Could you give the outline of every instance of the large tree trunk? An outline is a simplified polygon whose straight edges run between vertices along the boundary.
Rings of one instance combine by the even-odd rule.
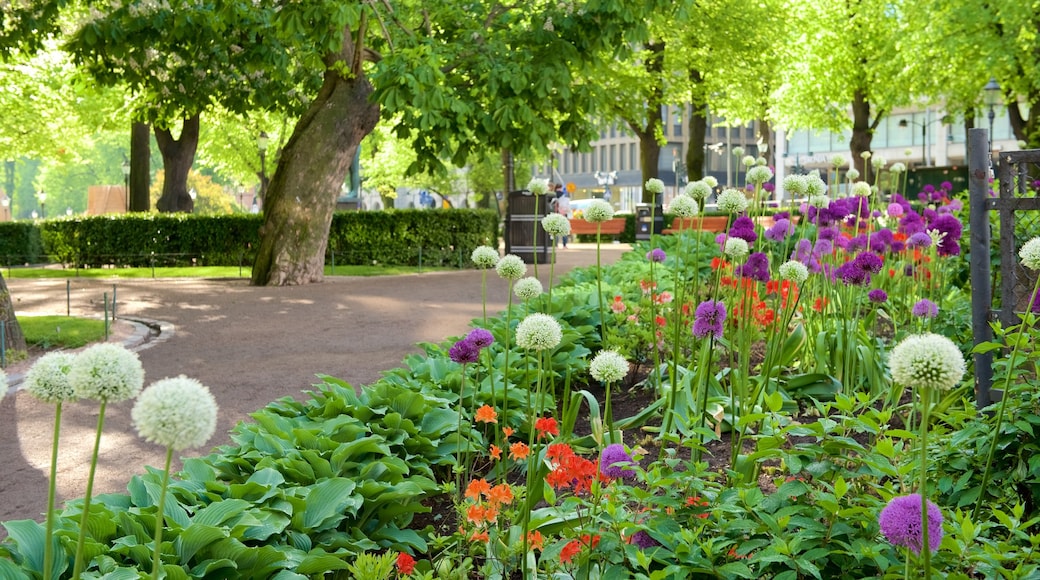
[[[197,114],[183,121],[180,138],[175,140],[168,128],[154,128],[157,144],[162,155],[165,175],[162,194],[156,205],[158,211],[167,213],[178,212],[192,213],[194,206],[194,202],[188,192],[187,177],[193,163],[199,140],[200,116]]]
[[[128,201],[128,207],[130,212],[147,212],[150,208],[149,181],[150,183],[150,128],[148,124],[141,122],[132,122],[129,163],[130,167]]]
[[[686,157],[687,173],[691,182],[703,179],[706,155],[705,144],[708,120],[706,106],[693,104],[689,124],[689,144]]]
[[[282,151],[265,200],[264,217],[259,248],[252,276],[252,285],[297,285],[323,281],[325,253],[331,221],[337,197],[361,140],[373,130],[379,118],[379,106],[368,99],[374,88],[361,73],[347,79],[328,68],[321,91],[294,129],[293,134]]]
[[[4,343],[3,347],[8,351],[23,352],[27,350],[26,341],[16,317],[10,295],[2,274],[0,274],[0,319],[4,324]]]
[[[864,180],[873,184],[872,165],[863,157],[862,153],[871,150],[873,131],[870,116],[870,103],[867,99],[865,92],[861,89],[856,89],[852,105],[853,117],[853,128],[850,140],[850,149],[853,156],[852,162]]]
[[[651,121],[646,129],[636,132],[640,145],[640,162],[643,184],[642,203],[657,203],[661,199],[654,199],[645,189],[645,182],[651,178],[657,178],[659,174],[659,159],[661,147],[656,138],[657,132],[655,128],[661,124],[661,117],[659,112],[656,116],[651,115]]]
[[[1017,140],[1026,142],[1026,149],[1034,149],[1040,147],[1040,91],[1029,91],[1026,97],[1029,112],[1028,117],[1023,117],[1022,111],[1017,102],[1017,96],[1012,95],[1016,100],[1007,101],[1008,105],[1009,120],[1014,134]]]

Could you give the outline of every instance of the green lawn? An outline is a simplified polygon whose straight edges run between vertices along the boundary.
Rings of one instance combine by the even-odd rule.
[[[117,268],[66,269],[56,268],[11,268],[4,271],[4,275],[9,278],[39,279],[54,278],[241,278],[249,278],[252,268],[231,266],[225,267],[200,267]],[[419,268],[412,266],[370,266],[337,265],[337,267],[325,266],[325,276],[378,276],[420,273]],[[451,270],[451,268],[423,266],[422,272]]]
[[[19,316],[18,321],[29,346],[39,346],[46,349],[57,348],[77,348],[93,342],[103,340],[105,331],[103,320],[62,316]]]

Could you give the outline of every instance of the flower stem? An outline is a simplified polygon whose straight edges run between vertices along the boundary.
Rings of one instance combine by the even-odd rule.
[[[62,402],[58,401],[56,405],[52,443],[52,449],[49,482],[47,512],[44,541],[44,570],[43,579],[48,580],[52,578],[53,560],[53,542],[54,512],[56,489],[56,477],[62,407]]]
[[[921,546],[922,562],[925,580],[931,579],[930,560],[931,550],[929,540],[928,504],[927,483],[927,441],[929,413],[931,402],[931,389],[920,388],[922,406],[920,431],[921,435],[920,466],[920,487],[922,527]]]
[[[167,446],[164,470],[156,516],[156,522],[154,538],[155,545],[153,555],[152,580],[158,580],[161,566],[161,545],[164,526],[164,514],[166,494],[169,480],[169,475],[173,450],[172,446]]]
[[[101,400],[97,424],[95,440],[83,504],[79,533],[73,568],[73,580],[79,580],[84,567],[83,554],[85,544],[93,484],[95,476],[107,402]]]

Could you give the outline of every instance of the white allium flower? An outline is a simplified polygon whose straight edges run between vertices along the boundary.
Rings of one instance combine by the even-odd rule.
[[[712,189],[718,186],[718,180],[713,176],[708,175],[704,177],[701,181],[707,184]]]
[[[742,157],[744,154],[744,150],[743,148],[738,146],[739,147],[734,147],[732,150],[732,154],[736,157]]]
[[[540,313],[533,313],[524,318],[518,325],[516,331],[516,342],[519,347],[526,350],[543,350],[555,348],[562,339],[562,329],[559,323],[554,317]]]
[[[745,239],[734,237],[728,237],[723,248],[723,253],[736,262],[742,262],[749,254],[749,245]]]
[[[629,370],[629,364],[623,355],[613,350],[602,350],[592,359],[589,369],[591,376],[601,383],[606,384],[616,383],[624,378],[627,374]]]
[[[762,165],[756,165],[749,169],[746,175],[747,182],[757,185],[761,185],[773,177],[773,171],[768,166]]]
[[[39,358],[33,365],[26,374],[24,384],[27,391],[35,397],[47,403],[61,403],[75,399],[75,397],[69,376],[76,355],[64,352],[51,352]]]
[[[614,210],[611,204],[601,199],[594,199],[587,207],[583,216],[586,222],[593,223],[600,223],[608,221],[614,217]]]
[[[905,164],[901,162],[897,162],[892,164],[892,165],[888,170],[893,173],[898,174],[905,172],[907,168]]]
[[[514,293],[519,299],[524,300],[532,299],[542,294],[543,290],[543,285],[537,278],[531,277],[526,277],[517,281],[514,285]]]
[[[806,183],[806,187],[805,194],[810,197],[816,195],[821,195],[825,194],[827,190],[827,186],[821,177],[818,171],[814,170],[805,177]]]
[[[707,184],[706,180],[702,179],[697,181],[692,182],[686,185],[683,193],[699,201],[706,199],[712,192],[712,187]]]
[[[814,207],[821,208],[825,208],[829,206],[830,200],[828,196],[820,194],[809,197],[808,202],[809,205]]]
[[[570,235],[571,228],[569,219],[564,215],[557,213],[551,213],[542,218],[542,227],[550,236],[557,237],[566,236]]]
[[[699,210],[697,202],[691,197],[686,195],[681,195],[674,198],[669,206],[669,211],[676,216],[682,218],[687,218],[697,215]]]
[[[908,147],[904,150],[904,154],[908,157],[912,156],[914,154],[914,150],[913,149]]]
[[[167,378],[155,382],[142,392],[132,410],[131,415],[134,426],[141,438],[178,451],[202,446],[214,435],[217,419],[217,403],[210,391],[197,380],[181,375],[175,378]]]
[[[843,167],[846,163],[846,159],[842,154],[836,154],[831,157],[831,163],[833,167],[838,168]]]
[[[499,255],[498,251],[490,246],[484,245],[475,248],[471,254],[471,260],[478,268],[485,269],[492,268],[496,266],[499,260]]]
[[[857,180],[860,176],[860,172],[855,168],[850,168],[846,173],[846,177],[849,181],[853,181]]]
[[[803,195],[806,193],[807,185],[807,181],[804,176],[796,174],[786,175],[783,181],[783,189],[794,194]]]
[[[884,167],[888,163],[884,158],[880,156],[876,156],[871,161],[872,165],[875,169],[879,169]]]
[[[751,167],[756,164],[756,160],[754,156],[747,155],[742,158],[742,164],[746,167]]]
[[[496,271],[501,278],[514,281],[521,279],[526,273],[527,267],[521,258],[513,254],[508,254],[499,260],[496,266]]]
[[[783,280],[791,281],[799,285],[805,282],[809,275],[808,268],[801,262],[794,260],[790,260],[780,265],[778,269],[779,276]]]
[[[644,187],[647,192],[655,194],[660,194],[664,192],[664,184],[662,180],[656,178],[652,178],[647,180]]]
[[[898,384],[928,389],[948,390],[960,383],[966,368],[964,358],[959,348],[949,339],[941,335],[929,333],[909,336],[894,347],[890,355],[889,364],[893,380]]]
[[[1025,243],[1020,249],[1019,254],[1023,265],[1033,270],[1040,270],[1040,237],[1034,237]]]
[[[937,229],[926,229],[926,233],[930,238],[933,246],[939,246],[948,233]]]
[[[547,194],[549,190],[548,179],[534,178],[528,184],[526,189],[534,195],[538,196]]]
[[[768,164],[766,157],[758,156],[755,161],[756,165],[763,166],[769,165]]]
[[[866,182],[862,181],[854,182],[851,188],[851,195],[856,196],[869,197],[872,193],[870,184]]]
[[[717,203],[718,210],[725,213],[736,214],[742,213],[747,209],[748,201],[746,195],[742,192],[735,189],[727,189],[718,194]]]
[[[870,151],[862,151],[860,155],[862,159],[866,160],[871,158],[872,154]]]
[[[120,345],[109,343],[99,343],[85,349],[75,357],[69,375],[69,379],[76,397],[104,402],[119,402],[136,397],[140,392],[144,382],[144,370],[137,354]]]

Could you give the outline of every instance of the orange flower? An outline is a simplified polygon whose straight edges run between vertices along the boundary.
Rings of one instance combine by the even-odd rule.
[[[503,483],[492,488],[487,495],[489,502],[494,505],[498,505],[509,504],[514,500],[512,490],[509,484]]]
[[[479,422],[490,423],[497,423],[497,413],[493,408],[485,404],[476,410],[475,420]]]
[[[542,535],[539,530],[534,530],[536,531],[529,532],[527,537],[528,543],[532,550],[536,549],[542,551],[540,550],[544,550],[543,545],[544,540]]]
[[[535,422],[535,428],[538,433],[538,438],[540,439],[546,435],[551,435],[555,436],[559,435],[559,431],[556,420],[551,417],[540,417]]]
[[[469,539],[472,541],[481,541],[485,543],[489,542],[489,533],[485,530],[476,530]]]
[[[515,432],[513,428],[507,426],[502,429],[503,433],[507,438],[509,437]]]
[[[573,558],[581,551],[581,544],[576,540],[570,542],[561,550],[560,555],[561,562],[566,563],[570,563]]]
[[[492,458],[496,460],[500,460],[501,458],[502,449],[494,444],[490,445],[489,453]]]
[[[487,495],[491,488],[490,484],[485,479],[481,478],[482,479],[472,480],[468,485],[464,496],[475,501],[479,501],[481,495]]]
[[[400,552],[397,557],[396,562],[396,567],[399,574],[405,576],[409,575],[414,571],[415,565],[415,561],[413,557],[406,553]]]
[[[524,442],[518,442],[510,445],[510,457],[515,460],[522,460],[526,458],[529,454],[529,448]]]
[[[482,504],[472,504],[467,509],[466,517],[469,522],[475,524],[481,524],[487,521],[487,510]]]

